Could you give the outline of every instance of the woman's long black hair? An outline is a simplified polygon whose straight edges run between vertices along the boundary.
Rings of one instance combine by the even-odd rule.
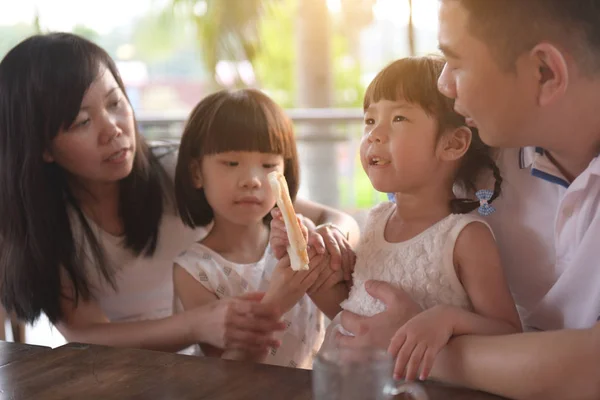
[[[62,318],[61,297],[67,295],[61,288],[61,283],[74,287],[74,301],[90,299],[92,289],[83,263],[91,263],[102,277],[115,288],[114,271],[107,263],[104,252],[67,185],[66,174],[57,164],[44,162],[43,153],[60,130],[71,125],[79,112],[83,96],[104,66],[113,76],[125,95],[125,89],[114,62],[102,48],[81,37],[66,32],[31,36],[13,48],[0,63],[0,294],[2,303],[8,312],[13,312],[21,319],[33,322],[43,311],[54,324]],[[132,173],[120,182],[119,212],[124,226],[123,245],[137,255],[151,256],[157,247],[160,221],[169,198],[173,196],[172,183],[136,129],[137,144]],[[83,228],[81,236],[76,238],[68,213],[69,206],[73,209],[75,217]],[[86,241],[90,251],[84,252]]]

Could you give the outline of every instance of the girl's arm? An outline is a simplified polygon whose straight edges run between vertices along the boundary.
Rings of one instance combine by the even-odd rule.
[[[471,223],[465,227],[457,239],[455,247],[455,263],[458,267],[457,273],[473,307],[473,313],[454,308],[447,311],[452,315],[454,335],[469,334],[489,335],[514,333],[522,331],[520,319],[504,275],[497,246],[490,229],[482,223]]]
[[[347,299],[349,294],[349,290],[348,285],[344,282],[340,282],[332,287],[323,289],[310,294],[310,297],[318,308],[330,319],[334,319],[337,314],[342,311],[341,302]]]
[[[396,357],[395,375],[409,379],[426,379],[437,355],[453,336],[469,334],[486,335],[495,335],[516,333],[522,330],[518,314],[504,277],[496,244],[489,228],[481,223],[471,223],[464,228],[457,239],[454,251],[454,263],[457,267],[457,274],[471,302],[473,308],[472,312],[457,307],[442,305],[423,311],[404,324],[393,337],[388,351]]]

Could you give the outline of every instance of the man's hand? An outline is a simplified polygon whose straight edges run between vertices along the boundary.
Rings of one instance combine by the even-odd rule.
[[[398,329],[404,325],[410,319],[422,311],[420,307],[401,289],[393,286],[388,283],[379,281],[368,281],[366,284],[366,289],[369,294],[383,302],[386,306],[386,310],[378,314],[371,317],[360,316],[348,311],[342,311],[341,321],[343,328],[354,334],[354,337],[338,334],[338,339],[341,345],[348,346],[372,346],[385,349],[387,350],[393,337]]]
[[[453,333],[453,321],[450,307],[440,305],[421,312],[398,329],[391,341],[388,351],[396,360],[394,375],[397,379],[403,377],[407,380],[414,380],[418,377],[422,380],[426,380],[433,366],[435,358],[442,348],[447,344]]]

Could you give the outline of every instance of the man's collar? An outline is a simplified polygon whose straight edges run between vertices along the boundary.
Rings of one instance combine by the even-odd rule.
[[[564,176],[552,161],[548,158],[544,149],[540,147],[525,147],[520,149],[519,165],[521,169],[528,168],[533,176],[534,176],[552,183],[568,188],[570,184],[568,180]]]

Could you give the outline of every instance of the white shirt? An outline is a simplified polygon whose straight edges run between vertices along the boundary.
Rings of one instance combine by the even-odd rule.
[[[565,328],[583,328],[593,326],[600,314],[600,223],[599,203],[600,199],[600,162],[598,158],[594,159],[586,170],[570,184],[563,176],[540,148],[502,149],[497,162],[504,178],[502,194],[493,204],[497,211],[487,218],[497,239],[506,276],[525,328],[532,330],[547,330]]]

